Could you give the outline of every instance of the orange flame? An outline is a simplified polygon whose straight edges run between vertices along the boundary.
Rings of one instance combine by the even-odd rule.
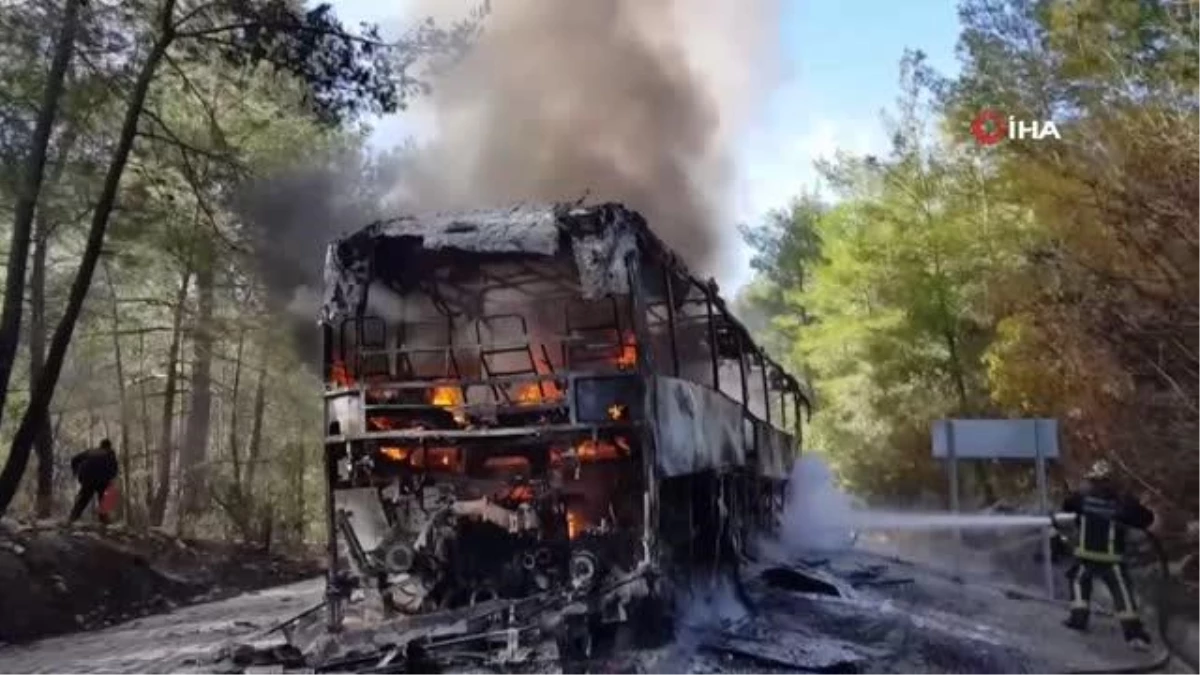
[[[430,404],[442,407],[453,407],[463,405],[463,397],[461,389],[457,387],[435,387],[432,391],[430,398]]]
[[[587,463],[623,459],[628,457],[632,451],[628,438],[621,436],[615,436],[610,441],[602,439],[584,439],[576,443],[572,448],[575,460],[581,463]],[[552,467],[561,467],[568,458],[563,449],[559,448],[550,448],[549,453],[549,462]]]
[[[423,459],[427,461],[428,465],[437,467],[447,469],[457,466],[458,452],[457,448],[453,447],[432,447],[425,449]]]
[[[402,462],[408,458],[410,453],[408,448],[388,446],[380,447],[380,451],[384,456],[393,461]]]
[[[501,498],[508,501],[525,503],[532,502],[535,496],[532,488],[527,485],[517,485],[508,490]]]
[[[528,471],[530,467],[530,460],[523,456],[517,455],[492,456],[484,461],[483,466],[487,469],[514,470],[523,470]]]
[[[615,443],[602,440],[584,439],[575,446],[575,453],[581,462],[593,462],[620,459],[629,452],[629,446],[626,439],[619,437],[614,439]]]
[[[536,382],[525,383],[518,388],[515,397],[517,403],[521,405],[535,405],[544,402],[560,400],[563,394],[554,381],[545,381],[540,384]]]
[[[339,359],[335,359],[331,367],[330,377],[330,381],[341,388],[352,388],[355,384],[354,380],[344,362]]]
[[[370,428],[377,431],[383,431],[397,429],[397,424],[392,419],[385,417],[368,417],[367,421]]]
[[[578,512],[571,510],[567,510],[567,516],[568,538],[572,540],[576,539],[581,532],[584,524],[581,516]]]
[[[530,382],[519,385],[515,395],[516,402],[521,405],[536,405],[543,402],[551,402],[563,399],[563,394],[556,381],[552,380],[537,382]],[[541,359],[535,359],[534,363],[537,374],[541,376],[553,375],[550,365]]]
[[[458,466],[458,448],[450,446],[437,446],[426,448],[420,448],[413,451],[410,456],[411,467],[418,468],[430,467],[440,469],[452,469]]]
[[[452,410],[454,421],[460,425],[465,425],[467,421],[466,413],[461,409],[465,402],[462,389],[458,387],[434,387],[430,396],[430,404]]]
[[[616,364],[620,370],[628,370],[636,368],[637,364],[637,351],[636,338],[632,332],[626,330],[620,352],[616,360]]]
[[[607,412],[610,419],[614,421],[618,421],[624,418],[627,411],[626,405],[614,404],[608,407]]]

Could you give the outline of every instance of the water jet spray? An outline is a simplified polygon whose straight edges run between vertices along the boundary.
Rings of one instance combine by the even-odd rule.
[[[1055,524],[1071,522],[1075,515],[1068,513],[1058,513],[1049,515],[991,514],[959,514],[940,512],[912,512],[873,510],[863,510],[852,513],[849,524],[853,529],[863,531],[881,530],[902,531],[922,531],[966,529],[1003,529],[1049,527]]]

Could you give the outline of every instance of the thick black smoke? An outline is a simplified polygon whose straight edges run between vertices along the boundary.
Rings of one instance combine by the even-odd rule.
[[[380,184],[362,156],[355,152],[326,158],[323,162],[276,173],[269,177],[242,185],[234,199],[234,207],[249,230],[259,274],[267,289],[269,302],[274,314],[287,322],[305,359],[314,365],[319,363],[319,336],[317,326],[325,251],[329,242],[342,234],[351,232],[380,217]]]

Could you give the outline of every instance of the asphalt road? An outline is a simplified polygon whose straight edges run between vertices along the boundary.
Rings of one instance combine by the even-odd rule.
[[[147,617],[99,630],[44,639],[27,645],[0,646],[0,673],[127,673],[211,672],[211,655],[227,643],[253,635],[320,602],[324,591],[324,579],[318,578],[299,583],[241,595],[227,600],[180,608],[169,613]]]
[[[748,571],[746,588],[754,606],[749,613],[737,607],[730,616],[728,598],[686,613],[700,624],[667,650],[638,659],[641,672],[795,672],[846,660],[859,672],[1107,672],[1152,660],[1155,655],[1135,654],[1125,648],[1113,617],[1097,614],[1087,635],[1062,628],[1065,607],[1037,599],[1038,588],[1022,594],[975,579],[957,579],[943,572],[858,551],[807,560],[810,572],[826,575],[845,591],[840,597],[799,591],[769,581],[762,573],[769,564]],[[31,644],[0,646],[0,673],[96,673],[212,672],[214,656],[227,644],[246,639],[322,601],[323,580],[313,580],[178,610],[95,631],[46,639]]]

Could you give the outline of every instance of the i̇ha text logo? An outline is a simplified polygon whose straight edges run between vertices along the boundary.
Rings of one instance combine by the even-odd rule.
[[[994,109],[984,109],[973,119],[970,131],[980,146],[992,146],[1004,140],[1034,140],[1038,141],[1050,138],[1062,140],[1054,121],[1020,120]]]

